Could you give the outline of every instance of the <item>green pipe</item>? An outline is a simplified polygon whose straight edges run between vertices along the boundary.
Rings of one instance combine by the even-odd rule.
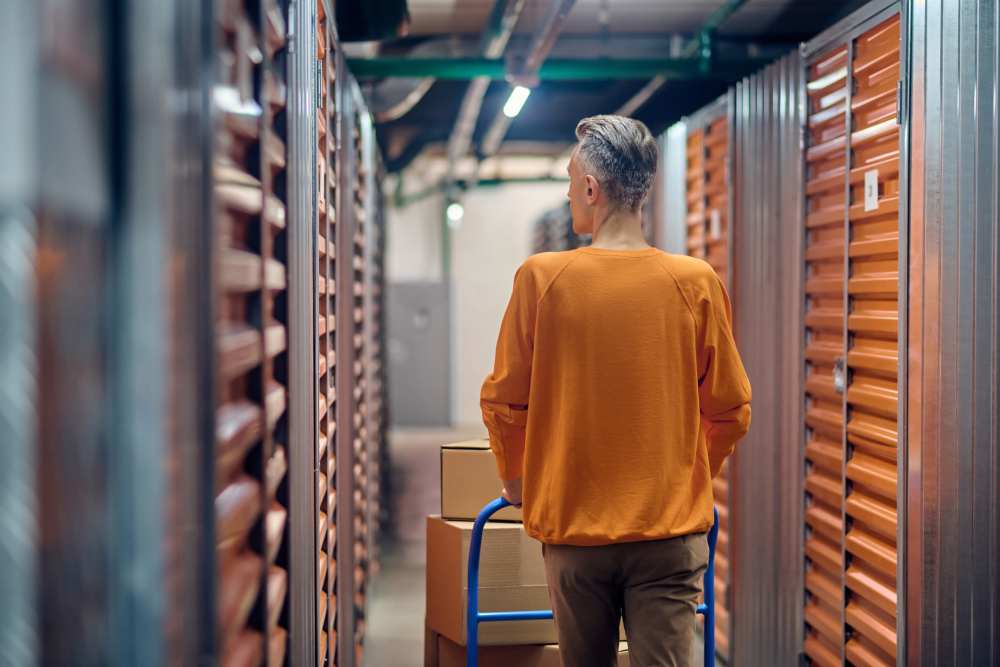
[[[551,177],[540,176],[536,177],[516,177],[506,178],[480,179],[477,183],[477,187],[495,187],[510,184],[526,184],[549,183],[569,183],[569,179],[565,177]]]
[[[714,11],[706,21],[702,28],[702,31],[714,31],[732,15],[737,10],[748,0],[728,0],[725,4]]]
[[[569,179],[565,177],[556,177],[537,176],[533,177],[519,177],[484,179],[480,180],[476,183],[476,187],[496,187],[508,184],[568,183]],[[443,182],[412,193],[405,194],[398,190],[393,199],[393,203],[398,208],[402,208],[418,202],[445,191],[446,187]],[[458,180],[458,184],[463,190],[472,187],[471,181]]]
[[[714,50],[713,46],[715,31],[748,0],[728,0],[725,4],[713,12],[702,27],[698,36],[698,48],[700,60],[700,71],[704,74],[708,74],[714,69]]]
[[[647,79],[661,75],[673,80],[707,78],[701,58],[633,59],[547,59],[538,73],[541,80],[580,80]],[[352,58],[347,60],[350,70],[358,77],[395,77],[451,79],[465,80],[477,77],[487,77],[494,80],[505,80],[507,73],[506,62],[481,58],[416,58],[387,56],[374,58]],[[772,59],[745,59],[725,62],[713,62],[709,74],[712,78],[733,79],[768,64]]]

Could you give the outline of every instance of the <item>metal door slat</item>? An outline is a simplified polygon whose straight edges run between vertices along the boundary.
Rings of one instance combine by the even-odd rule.
[[[849,640],[848,644],[859,644],[858,648],[868,648],[865,652],[867,659],[875,659],[870,662],[858,664],[873,665],[891,665],[895,663],[896,651],[896,641],[895,618],[888,618],[877,610],[873,605],[865,603],[853,603],[849,602],[846,611],[846,619],[852,629],[856,634],[854,639]],[[845,654],[850,649],[845,646]],[[879,655],[880,650],[884,655]]]
[[[884,614],[895,620],[897,605],[897,595],[895,589],[895,570],[887,574],[879,570],[876,564],[864,561],[865,552],[851,552],[851,565],[848,569],[845,580],[847,588],[858,597],[867,601]]]

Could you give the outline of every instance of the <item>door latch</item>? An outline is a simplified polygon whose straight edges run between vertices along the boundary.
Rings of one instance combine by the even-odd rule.
[[[843,394],[846,389],[846,365],[843,357],[837,357],[834,363],[833,375],[835,391],[839,394]]]

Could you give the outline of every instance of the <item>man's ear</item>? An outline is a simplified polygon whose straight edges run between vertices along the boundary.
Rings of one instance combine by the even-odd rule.
[[[585,175],[586,189],[586,196],[588,204],[594,204],[597,200],[600,189],[599,182],[593,176],[588,174],[589,175]]]

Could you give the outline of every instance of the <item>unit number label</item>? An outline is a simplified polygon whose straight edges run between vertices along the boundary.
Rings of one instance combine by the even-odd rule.
[[[720,214],[718,209],[712,209],[710,213],[710,237],[713,239],[718,239],[721,235],[721,221]]]
[[[864,211],[870,211],[876,210],[878,206],[878,170],[874,169],[865,172],[864,201]]]

